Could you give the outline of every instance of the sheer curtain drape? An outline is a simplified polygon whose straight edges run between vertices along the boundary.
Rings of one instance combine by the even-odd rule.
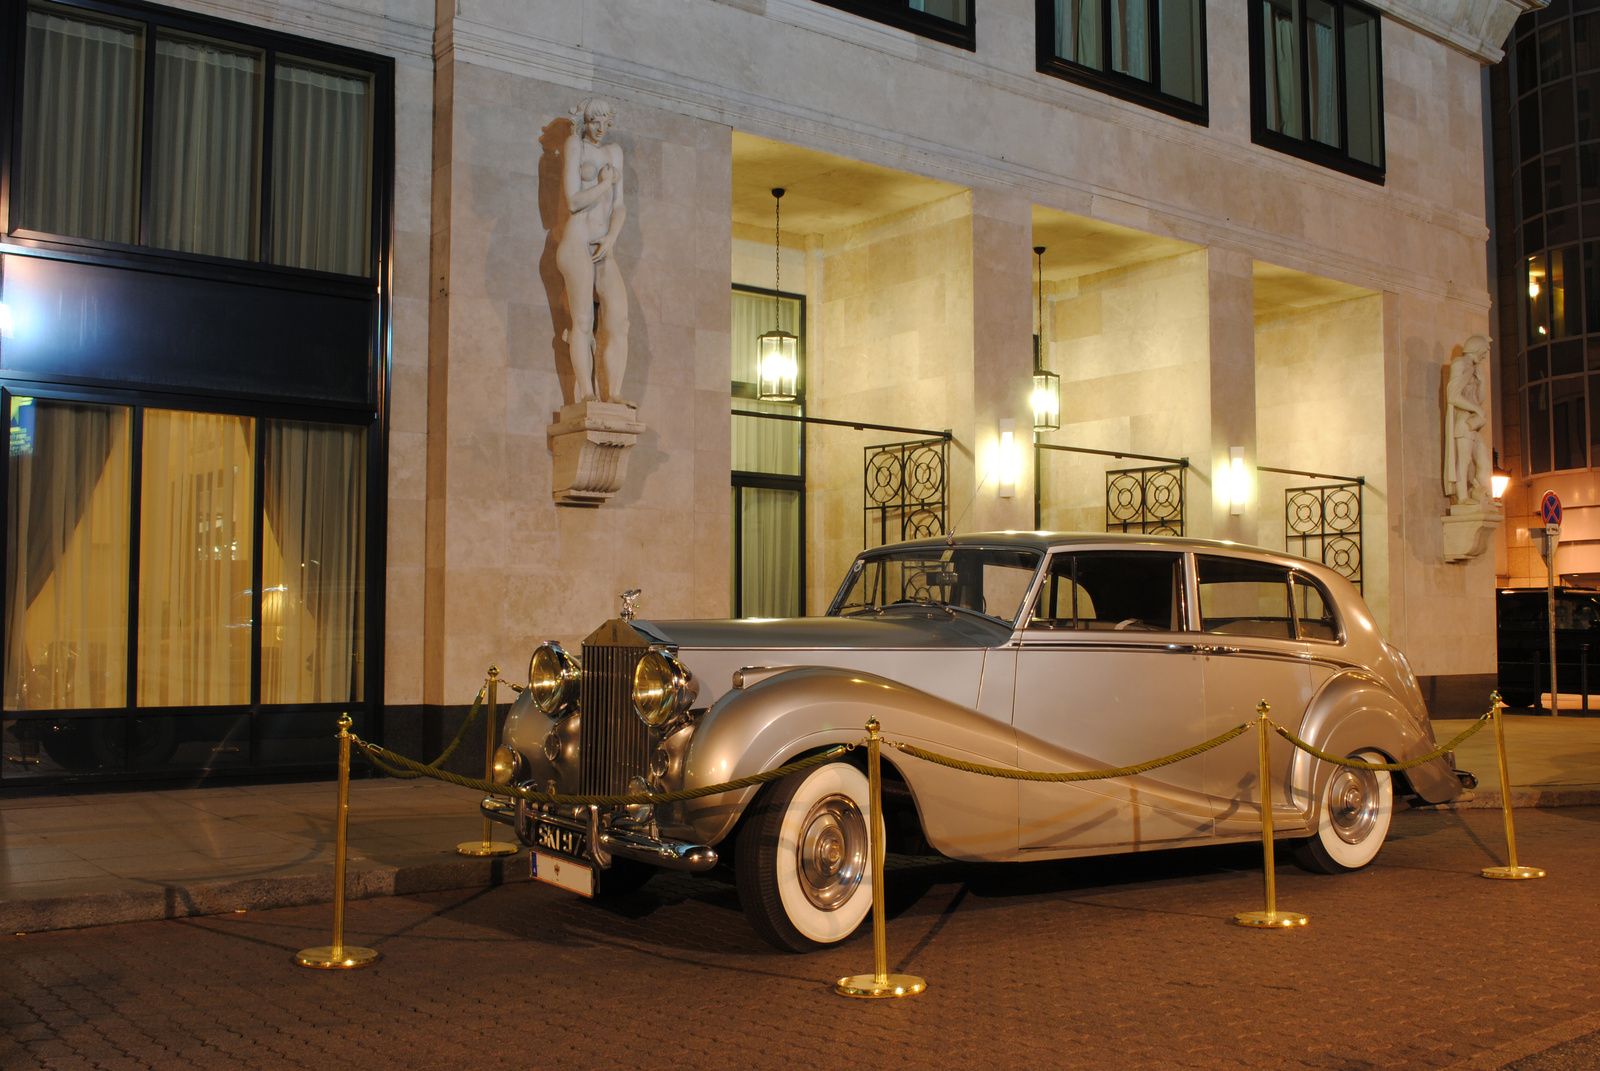
[[[734,470],[786,475],[800,475],[800,425],[795,422],[734,417],[732,426],[733,444],[733,465]],[[732,377],[735,382],[754,387],[758,380],[758,337],[774,328],[774,299],[768,296],[734,291],[732,311]],[[735,397],[735,407],[745,411],[799,415],[803,408],[796,403],[764,402],[751,398]],[[777,327],[795,335],[800,335],[800,303],[792,298],[777,301]]]
[[[247,703],[250,698],[251,606],[254,457],[251,418],[152,409],[145,412],[143,437],[138,626],[138,704],[144,707]]]
[[[1266,121],[1269,129],[1293,137],[1300,137],[1300,114],[1297,27],[1293,6],[1298,0],[1287,0],[1287,7],[1270,0],[1262,5],[1265,61]]]
[[[1112,66],[1114,70],[1145,81],[1150,79],[1149,16],[1149,0],[1111,0]]]
[[[1340,146],[1338,91],[1338,66],[1335,51],[1335,10],[1319,0],[1306,0],[1307,26],[1308,100],[1310,116],[1310,136],[1317,141],[1332,146]]]
[[[139,27],[108,20],[86,18],[51,8],[28,10],[26,22],[21,151],[14,186],[13,223],[15,227],[130,244],[137,241],[138,169],[140,137],[143,41]]]
[[[262,702],[267,703],[335,702],[361,699],[365,558],[365,431],[359,428],[273,421],[266,426],[264,503],[262,643]]]
[[[799,585],[800,491],[744,487],[739,489],[741,505],[738,521],[742,527],[741,583],[742,587],[741,611],[744,617],[791,617],[799,615]]]
[[[156,42],[152,161],[150,243],[158,247],[239,259],[252,259],[256,247],[262,56],[258,51],[232,48],[205,39],[159,35]]]
[[[1071,62],[1097,70],[1102,67],[1100,28],[1101,0],[1056,0],[1056,54]]]
[[[369,270],[371,139],[371,82],[368,76],[284,58],[276,64],[274,117],[272,259],[277,264],[364,276]]]
[[[93,708],[124,705],[126,695],[128,558],[130,467],[129,411],[125,408],[86,406],[13,397],[9,462],[6,610],[5,708],[10,709]]]

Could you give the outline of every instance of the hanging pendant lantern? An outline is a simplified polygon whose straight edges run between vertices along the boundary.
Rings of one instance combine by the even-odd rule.
[[[1034,247],[1038,264],[1037,275],[1038,297],[1038,322],[1035,334],[1032,406],[1034,417],[1034,428],[1035,432],[1057,430],[1060,426],[1060,376],[1045,369],[1042,362],[1043,302],[1042,271],[1042,256],[1047,247]]]
[[[795,402],[798,397],[798,337],[780,329],[780,299],[778,295],[781,279],[781,198],[786,191],[782,188],[775,188],[771,191],[775,201],[775,240],[774,330],[758,336],[758,396],[761,401],[778,402]]]

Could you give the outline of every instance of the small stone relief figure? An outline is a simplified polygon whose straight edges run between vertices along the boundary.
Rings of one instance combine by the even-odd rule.
[[[625,219],[623,196],[623,152],[620,145],[601,143],[616,118],[616,106],[605,99],[587,98],[571,110],[573,130],[563,149],[561,194],[564,207],[570,213],[556,249],[556,264],[563,278],[571,326],[566,335],[575,377],[573,402],[599,401],[633,405],[617,396],[628,361],[628,297],[613,251]]]
[[[1463,344],[1460,353],[1451,360],[1446,392],[1445,454],[1443,476],[1446,496],[1454,495],[1458,506],[1471,502],[1488,503],[1492,501],[1490,448],[1484,433],[1487,423],[1489,338],[1475,334]]]

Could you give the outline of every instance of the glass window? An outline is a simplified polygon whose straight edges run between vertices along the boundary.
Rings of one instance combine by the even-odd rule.
[[[1550,290],[1546,258],[1543,253],[1526,258],[1526,286],[1527,302],[1526,309],[1527,341],[1530,346],[1547,341],[1549,336]]]
[[[1548,258],[1549,321],[1551,338],[1564,338],[1582,333],[1582,308],[1579,259],[1577,246],[1569,246],[1549,251]]]
[[[1177,631],[1181,621],[1181,555],[1143,551],[1135,552],[1093,551],[1054,555],[1028,627],[1060,629],[1112,631]]]
[[[1102,69],[1102,50],[1100,25],[1101,11],[1101,0],[1055,0],[1055,25],[1056,55],[1065,61],[1094,70]]]
[[[1351,0],[1252,0],[1251,41],[1256,79],[1253,89],[1256,142],[1370,179],[1381,181],[1383,162],[1383,123],[1380,19],[1377,13]]]
[[[1547,472],[1551,470],[1551,448],[1550,437],[1551,425],[1548,383],[1538,383],[1529,387],[1527,391],[1527,405],[1526,438],[1529,455],[1530,472]]]
[[[1051,43],[1051,55],[1041,57],[1039,70],[1075,80],[1112,94],[1144,103],[1197,122],[1205,122],[1204,15],[1200,0],[1055,0],[1042,8],[1045,20],[1038,29],[1043,40]]]
[[[1578,196],[1578,171],[1576,152],[1569,149],[1563,152],[1547,153],[1544,159],[1543,173],[1544,189],[1544,206],[1547,211],[1575,204]]]
[[[142,706],[178,706],[244,704],[250,701],[251,672],[254,434],[251,418],[164,410],[145,411],[141,484],[138,629],[138,703]]]
[[[920,35],[970,50],[975,48],[973,0],[819,0],[830,6],[840,8],[880,22],[887,23]]]
[[[1200,0],[1157,0],[1157,15],[1159,26],[1160,86],[1162,92],[1182,100],[1198,104],[1205,101],[1205,44],[1203,13]]]
[[[1196,560],[1198,590],[1202,631],[1215,634],[1290,639],[1295,635],[1290,602],[1289,569],[1269,563],[1201,555]]]
[[[263,53],[202,38],[158,33],[155,50],[154,115],[152,137],[150,244],[158,247],[238,259],[253,259],[256,248]]]
[[[1552,461],[1554,470],[1587,468],[1587,452],[1588,430],[1586,425],[1587,411],[1583,376],[1575,376],[1551,380],[1551,423],[1553,456]]]
[[[931,607],[943,614],[946,607],[973,611],[1007,625],[1013,624],[1022,608],[1022,600],[1042,557],[1037,551],[957,546],[898,550],[863,555],[855,561],[828,613],[837,616],[900,610],[910,613],[925,613]]]
[[[1600,74],[1586,74],[1575,79],[1576,90],[1577,135],[1580,141],[1600,137]],[[1534,152],[1538,152],[1538,146],[1535,142]]]
[[[139,25],[49,5],[34,5],[27,11],[24,49],[20,159],[15,179],[12,225],[18,228],[123,243],[137,242],[139,158],[144,40]]]
[[[1575,119],[1573,95],[1569,82],[1544,89],[1540,95],[1542,118],[1542,129],[1543,147],[1546,151],[1572,144],[1575,134]]]
[[[362,276],[369,272],[372,79],[366,74],[284,57],[276,64],[273,166],[273,261],[278,264]]]
[[[1295,573],[1292,578],[1294,610],[1299,638],[1332,641],[1337,641],[1339,637],[1338,623],[1326,594],[1320,585],[1301,574]]]
[[[1149,81],[1152,49],[1149,32],[1149,0],[1110,0],[1110,19],[1111,69],[1141,81]]]
[[[126,698],[128,631],[128,553],[131,487],[129,410],[121,407],[96,406],[12,397],[10,419],[6,597],[5,708],[9,710],[80,709],[124,706]]]
[[[803,347],[799,352],[798,384],[802,397],[794,402],[762,402],[758,397],[759,361],[757,338],[775,329],[802,336],[803,301],[798,297],[780,297],[744,290],[734,290],[732,297],[732,379],[735,410],[746,412],[796,416],[803,415],[804,367]],[[798,476],[801,472],[801,424],[795,421],[737,417],[732,422],[734,471]]]
[[[801,615],[800,566],[800,514],[802,490],[737,486],[733,488],[736,550],[735,617],[796,617]]]
[[[1560,23],[1539,28],[1538,37],[1540,82],[1546,84],[1566,77],[1571,73],[1568,24],[1563,19]]]

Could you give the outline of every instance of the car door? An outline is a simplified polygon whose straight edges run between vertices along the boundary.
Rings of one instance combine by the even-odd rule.
[[[1203,668],[1185,628],[1184,554],[1157,548],[1058,551],[1051,558],[1035,603],[1019,631],[1013,711],[1021,767],[1039,769],[1094,769],[1131,765],[1187,747],[1204,739]],[[1205,796],[1201,763],[1189,759],[1138,777],[1061,784],[1021,782],[1018,845],[1025,849],[1125,846],[1210,836],[1212,812]]]
[[[1308,645],[1298,638],[1291,598],[1291,569],[1285,565],[1239,556],[1195,554],[1197,648],[1203,655],[1206,739],[1257,717],[1257,704],[1264,700],[1270,705],[1269,717],[1278,724],[1297,730],[1312,694],[1313,676]],[[1211,797],[1220,833],[1260,831],[1259,744],[1254,730],[1202,755],[1206,793]],[[1274,820],[1294,824],[1308,811],[1310,799],[1290,791],[1289,769],[1294,747],[1274,732],[1269,743]]]

